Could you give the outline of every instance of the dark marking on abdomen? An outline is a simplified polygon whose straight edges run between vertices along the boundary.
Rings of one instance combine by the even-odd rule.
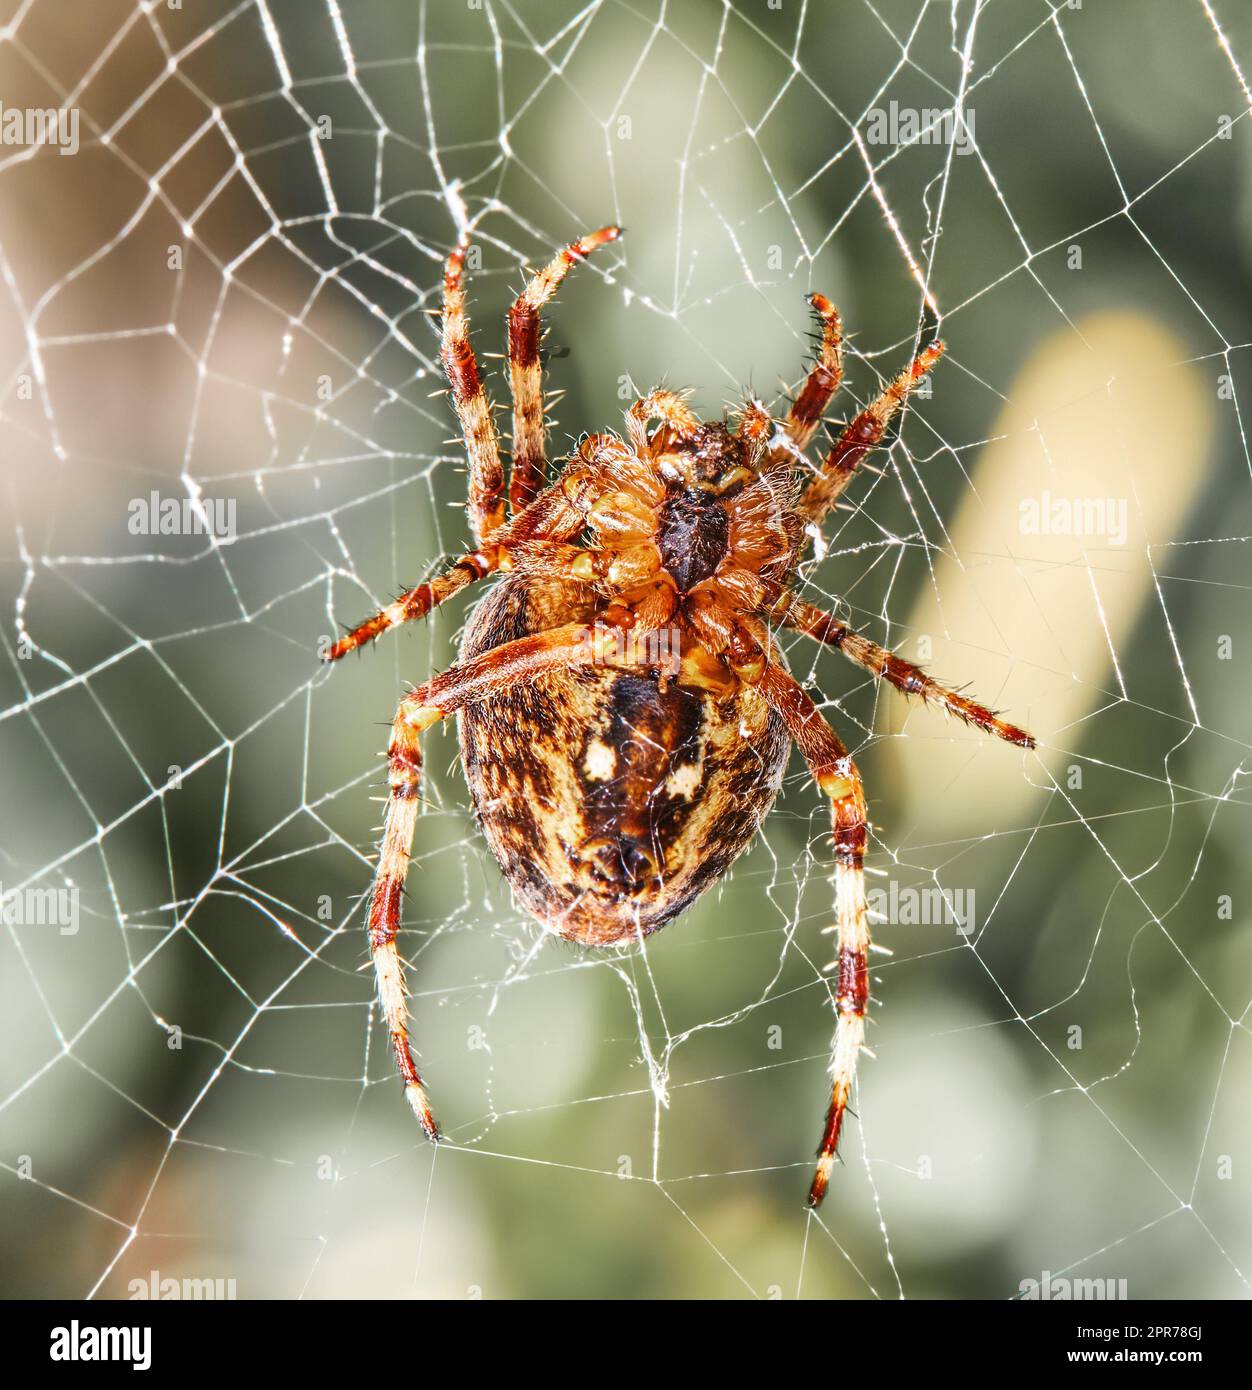
[[[648,935],[672,920],[721,877],[751,841],[777,795],[790,746],[782,720],[748,690],[716,702],[708,692],[672,684],[663,692],[655,678],[595,667],[552,672],[458,712],[459,739],[468,785],[485,838],[519,900],[545,928],[596,947]],[[512,639],[568,621],[587,621],[594,601],[585,589],[518,575],[502,581],[474,612],[461,646],[462,657],[473,656]],[[612,762],[598,749],[599,776],[588,774],[587,754],[594,738],[614,754]],[[699,764],[685,784],[666,785],[675,771]]]

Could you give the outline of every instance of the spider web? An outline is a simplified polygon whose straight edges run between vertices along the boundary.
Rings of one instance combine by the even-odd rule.
[[[1246,1296],[1252,1271],[1247,819],[1248,235],[1252,227],[1252,31],[1235,0],[1142,7],[1125,0],[848,0],[847,4],[334,0],[92,4],[9,0],[0,33],[3,109],[78,112],[79,146],[0,145],[4,474],[0,727],[4,774],[1,1147],[10,1293],[126,1296],[137,1279],[232,1280],[239,1296],[1018,1296],[1029,1279],[1127,1279],[1130,1296]],[[870,1046],[830,1197],[818,1215],[801,1206],[827,1093],[831,896],[826,810],[796,759],[767,829],[727,882],[646,947],[592,955],[544,936],[510,899],[472,824],[450,734],[434,731],[404,923],[416,1044],[450,1143],[432,1151],[404,1107],[373,1002],[361,921],[384,785],[380,750],[400,690],[453,660],[463,601],[333,670],[315,661],[317,644],[465,545],[464,460],[441,389],[432,319],[442,255],[466,224],[482,257],[470,288],[479,355],[499,352],[508,298],[556,244],[611,219],[629,235],[571,276],[550,319],[548,384],[562,390],[553,453],[659,380],[689,387],[706,417],[754,391],[780,412],[810,350],[804,292],[835,298],[851,335],[842,413],[869,398],[937,318],[949,354],[804,571],[805,596],[1032,728],[1041,750],[1027,756],[881,690],[838,656],[787,638],[788,658],[858,757],[872,806],[871,889],[879,892]],[[173,498],[178,529],[148,527]]]

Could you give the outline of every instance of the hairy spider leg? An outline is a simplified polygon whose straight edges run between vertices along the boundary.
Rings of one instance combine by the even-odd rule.
[[[665,388],[657,388],[631,405],[626,415],[627,436],[640,457],[649,456],[654,452],[647,430],[648,421],[655,419],[679,438],[689,438],[701,427],[699,418],[687,403],[685,394]]]
[[[733,436],[747,446],[748,457],[754,464],[760,452],[769,445],[776,423],[759,401],[749,398],[736,410],[731,413],[738,415],[738,423]]]
[[[456,593],[492,573],[517,569],[537,570],[544,546],[556,544],[547,573],[564,566],[573,578],[587,577],[573,567],[577,559],[568,546],[560,545],[582,531],[592,507],[609,486],[599,479],[594,465],[570,468],[559,481],[541,492],[526,509],[498,531],[494,540],[458,558],[442,576],[414,587],[343,636],[323,653],[323,659],[332,663],[399,625],[424,617]],[[601,436],[593,436],[586,447],[592,447]]]
[[[607,226],[567,244],[542,271],[536,273],[508,312],[508,356],[513,425],[512,454],[509,488],[510,514],[518,514],[532,501],[546,480],[545,421],[540,354],[541,326],[540,310],[553,296],[571,268],[601,246],[617,240],[622,233],[618,226]]]
[[[813,437],[831,400],[838,390],[843,374],[842,328],[838,309],[824,296],[815,292],[806,298],[817,317],[822,331],[817,357],[801,389],[793,401],[783,422],[783,427],[790,440],[791,447],[777,445],[770,451],[769,466],[788,466],[793,463],[795,453],[806,449]]]
[[[469,338],[464,286],[464,262],[469,243],[466,232],[446,261],[443,290],[441,357],[467,450],[469,466],[468,505],[472,533],[478,546],[489,540],[504,522],[504,475],[492,407],[482,383],[475,355]]]
[[[907,695],[918,695],[924,703],[943,709],[963,722],[1025,749],[1034,749],[1037,741],[1030,733],[999,718],[994,711],[935,680],[919,667],[899,657],[843,624],[834,615],[800,600],[785,596],[783,602],[791,601],[781,615],[783,625],[839,650],[855,663]]]
[[[411,858],[421,784],[420,735],[458,709],[556,669],[592,665],[634,668],[649,665],[648,652],[656,648],[645,639],[636,647],[622,646],[620,629],[605,625],[571,624],[511,641],[479,656],[454,665],[401,698],[388,747],[388,793],[385,826],[369,905],[368,936],[380,1004],[408,1104],[428,1138],[436,1141],[441,1135],[410,1047],[404,964],[397,947],[401,901]]]
[[[835,865],[835,928],[838,948],[836,958],[827,968],[836,970],[834,1001],[837,1019],[830,1066],[832,1082],[831,1099],[817,1156],[818,1161],[808,1200],[810,1207],[819,1206],[825,1194],[837,1152],[842,1123],[855,1079],[858,1056],[864,1045],[869,989],[868,962],[870,935],[864,875],[864,861],[868,835],[867,809],[860,775],[845,746],[805,691],[779,664],[769,660],[757,686],[763,696],[779,713],[821,790],[831,799]]]
[[[880,443],[887,425],[903,404],[912,389],[940,359],[944,350],[943,342],[935,341],[922,350],[908,367],[886,386],[874,400],[852,420],[839,437],[822,462],[820,474],[810,482],[801,496],[796,510],[805,521],[815,526],[820,525],[852,478],[857,466],[868,453]]]
[[[485,549],[472,552],[459,558],[443,575],[408,590],[387,606],[348,632],[323,652],[323,659],[331,663],[372,641],[393,628],[425,616],[453,595],[497,569],[501,562],[503,547],[489,544]]]

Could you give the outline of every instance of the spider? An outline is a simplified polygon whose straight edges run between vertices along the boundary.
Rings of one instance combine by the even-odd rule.
[[[461,759],[477,820],[516,897],[546,930],[594,948],[631,943],[663,927],[722,877],[755,836],[779,791],[792,742],[831,805],[834,857],[834,1009],[830,1099],[808,1201],[816,1208],[826,1191],[865,1033],[870,937],[863,869],[869,826],[861,777],[845,745],[784,663],[771,631],[783,626],[836,649],[876,677],[1022,749],[1034,748],[1034,737],[800,598],[791,586],[808,544],[917,382],[941,359],[943,344],[932,341],[842,432],[816,467],[804,456],[842,377],[842,331],[837,309],[820,293],[807,297],[821,329],[816,360],[781,421],[750,398],[728,422],[703,423],[679,393],[658,387],[626,410],[624,432],[585,436],[549,482],[540,352],[541,311],[574,265],[622,234],[611,225],[572,242],[530,280],[508,314],[508,368],[512,402],[512,446],[507,498],[499,438],[468,333],[464,281],[467,236],[450,252],[443,279],[441,356],[469,459],[468,509],[475,545],[435,579],[411,589],[323,652],[333,662],[492,574],[502,576],[467,622],[457,662],[401,698],[389,741],[387,814],[368,910],[368,936],[380,1003],[408,1103],[429,1139],[441,1136],[409,1045],[404,973],[396,937],[418,810],[421,733],[456,712]]]

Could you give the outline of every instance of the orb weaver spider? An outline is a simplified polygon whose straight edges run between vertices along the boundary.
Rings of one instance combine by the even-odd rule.
[[[724,874],[751,841],[775,801],[793,741],[832,808],[836,952],[830,1099],[808,1202],[816,1207],[825,1195],[865,1033],[870,936],[863,868],[869,829],[862,780],[846,747],[783,662],[771,629],[782,626],[834,648],[880,679],[1024,750],[1036,746],[1032,736],[801,599],[790,586],[808,543],[919,380],[941,359],[943,344],[933,341],[848,424],[816,468],[804,455],[842,378],[842,328],[836,308],[820,293],[807,298],[821,326],[817,359],[783,420],[749,399],[730,425],[700,421],[681,394],[657,388],[627,409],[624,432],[587,435],[549,482],[540,352],[541,312],[572,266],[621,235],[610,225],[571,243],[531,280],[508,314],[508,362],[513,424],[507,512],[500,441],[469,338],[463,275],[468,239],[464,235],[445,263],[441,355],[469,459],[468,510],[475,546],[434,580],[414,587],[324,651],[330,662],[436,607],[489,574],[505,576],[480,604],[465,630],[457,663],[401,698],[390,738],[388,812],[368,911],[368,932],[380,1003],[409,1105],[432,1141],[441,1136],[410,1049],[403,965],[395,940],[415,829],[421,774],[420,734],[455,712],[465,775],[478,822],[514,894],[545,929],[597,948],[639,940],[671,921]]]

